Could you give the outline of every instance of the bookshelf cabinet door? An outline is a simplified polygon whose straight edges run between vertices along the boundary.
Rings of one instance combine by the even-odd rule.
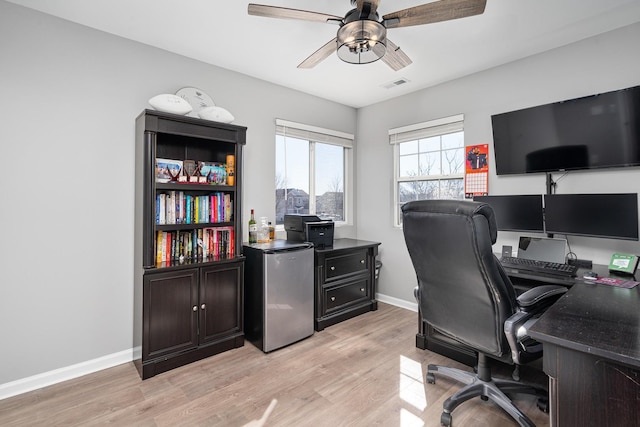
[[[200,295],[200,343],[205,344],[213,342],[235,334],[241,334],[243,330],[242,320],[243,316],[242,308],[243,276],[243,262],[236,262],[210,267],[201,268]]]
[[[144,275],[144,297],[143,320],[144,324],[143,345],[143,361],[194,348],[198,345],[197,339],[198,275],[198,268],[178,271]]]

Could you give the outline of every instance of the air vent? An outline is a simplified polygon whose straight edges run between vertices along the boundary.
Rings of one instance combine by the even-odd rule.
[[[409,82],[409,80],[405,78],[402,78],[398,79],[388,83],[382,85],[384,88],[389,89],[405,84]]]

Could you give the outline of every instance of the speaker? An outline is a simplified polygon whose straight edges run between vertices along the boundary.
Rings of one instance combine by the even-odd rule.
[[[508,245],[503,245],[502,248],[502,257],[512,257],[512,246]]]

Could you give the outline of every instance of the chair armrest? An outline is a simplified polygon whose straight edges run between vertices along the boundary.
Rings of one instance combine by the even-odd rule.
[[[510,347],[514,363],[519,364],[527,363],[539,357],[542,352],[542,344],[536,341],[528,336],[528,329],[536,322],[543,311],[551,305],[562,295],[567,291],[566,287],[554,285],[543,285],[531,289],[520,295],[517,299],[518,307],[518,311],[506,320],[504,326],[504,332]]]
[[[556,285],[541,285],[543,286],[538,286],[527,291],[517,297],[517,303],[520,309],[525,312],[538,312],[548,307],[558,299],[567,291],[567,287]]]

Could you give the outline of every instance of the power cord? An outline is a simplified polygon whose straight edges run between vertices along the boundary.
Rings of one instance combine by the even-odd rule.
[[[565,263],[569,264],[569,260],[577,260],[577,254],[574,253],[571,249],[571,248],[568,236],[566,234],[565,236],[566,240],[569,251],[566,256],[565,259]]]

